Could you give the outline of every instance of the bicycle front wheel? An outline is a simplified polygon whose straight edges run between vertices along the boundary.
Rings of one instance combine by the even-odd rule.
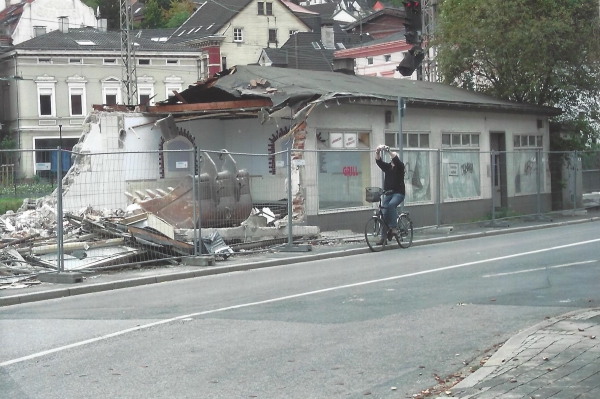
[[[378,217],[371,217],[367,222],[365,228],[365,239],[367,244],[371,251],[376,252],[382,251],[385,247],[387,239],[386,241],[384,238],[383,243],[380,244],[381,236],[381,232],[383,228],[383,225],[381,221]]]
[[[409,217],[405,214],[401,214],[398,219],[398,234],[397,239],[399,246],[403,248],[407,248],[412,245],[413,237],[413,224]]]

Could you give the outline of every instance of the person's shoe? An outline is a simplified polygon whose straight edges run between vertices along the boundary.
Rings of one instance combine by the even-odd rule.
[[[391,236],[396,236],[398,233],[398,229],[396,228],[391,228],[389,234]]]
[[[384,244],[385,240],[386,239],[381,238],[383,239],[381,239],[375,244],[379,246]]]

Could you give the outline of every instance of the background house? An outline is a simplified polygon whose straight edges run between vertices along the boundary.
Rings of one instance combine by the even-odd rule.
[[[298,69],[314,70],[319,71],[334,71],[333,59],[335,51],[349,47],[359,46],[372,40],[369,36],[365,35],[351,34],[344,32],[338,25],[328,24],[323,24],[317,32],[299,32],[295,34],[280,48],[265,48],[261,53],[257,64],[263,66],[269,66]]]
[[[12,50],[0,55],[0,76],[6,77],[15,76],[19,79],[11,78],[0,79],[0,122],[2,126],[2,136],[15,139],[20,150],[38,150],[34,152],[23,152],[15,166],[17,177],[31,177],[35,175],[45,178],[52,176],[57,164],[52,151],[39,150],[56,149],[62,140],[62,148],[71,149],[82,133],[82,125],[93,104],[103,104],[108,107],[122,103],[122,63],[120,49],[120,34],[116,32],[104,32],[91,28],[67,29],[57,30],[16,45]],[[199,52],[183,45],[176,46],[136,37],[138,104],[150,104],[162,100],[198,81]],[[68,155],[63,163],[66,170],[71,163]]]
[[[342,60],[346,59],[351,60],[354,66],[354,72],[358,75],[375,76],[387,78],[417,79],[417,74],[416,70],[410,77],[403,77],[396,69],[399,64],[403,59],[407,51],[411,49],[412,45],[407,44],[403,33],[397,33],[382,38],[371,41],[367,41],[359,46],[355,46],[351,48],[338,50],[334,52],[334,58],[338,60]]]
[[[375,39],[383,38],[392,34],[399,33],[404,31],[403,23],[405,19],[405,13],[404,9],[389,8],[385,8],[367,15],[360,19],[345,26],[344,31],[351,33],[368,34]]]
[[[14,1],[6,0],[5,4],[0,5],[6,6],[0,13],[0,41],[8,45],[15,45],[60,28],[65,24],[70,28],[91,27],[96,27],[97,23],[94,10],[84,4],[79,0],[34,0]]]
[[[201,78],[207,78],[233,65],[242,65],[255,63],[264,47],[278,48],[290,38],[295,32],[310,32],[310,27],[304,22],[281,0],[268,1],[246,0],[229,0],[226,6],[217,2],[207,1],[199,4],[196,10],[185,23],[180,26],[166,42],[172,44],[184,44],[201,49]]]

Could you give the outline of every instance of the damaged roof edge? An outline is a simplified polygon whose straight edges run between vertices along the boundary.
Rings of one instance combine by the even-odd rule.
[[[160,113],[188,113],[230,111],[235,109],[264,108],[271,114],[288,106],[297,112],[310,104],[317,104],[335,99],[347,98],[352,103],[352,98],[373,99],[396,102],[401,95],[409,105],[419,107],[436,107],[461,110],[475,110],[495,112],[557,116],[563,112],[560,108],[512,102],[438,83],[407,81],[400,79],[371,78],[362,76],[352,76],[331,72],[331,73],[245,65],[233,67],[217,74],[203,82],[191,86],[177,94],[184,104],[174,104],[178,99],[170,99],[147,108],[149,112]]]

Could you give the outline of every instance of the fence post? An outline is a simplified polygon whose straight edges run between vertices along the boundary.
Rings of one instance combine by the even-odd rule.
[[[405,113],[405,103],[403,97],[399,96],[397,100],[397,104],[398,110],[397,109],[398,117],[398,129],[397,144],[399,151],[398,157],[406,166],[403,156],[403,133],[402,120]],[[404,213],[404,205],[405,201],[402,201],[400,205],[400,211]],[[382,174],[383,176],[383,171]]]
[[[577,168],[578,160],[577,155],[577,151],[576,149],[573,153],[573,216],[575,216],[575,213],[577,209]]]
[[[57,273],[64,271],[64,263],[63,240],[63,214],[62,191],[62,150],[60,145],[57,148],[57,216],[57,240],[58,248]]]
[[[194,246],[194,256],[198,256],[198,230],[197,205],[199,202],[199,187],[200,177],[199,170],[196,176],[195,166],[197,161],[197,152],[195,147],[193,150],[193,161],[194,163],[193,168],[194,172],[192,175],[192,187],[193,219],[193,226],[194,234],[193,232]]]
[[[439,228],[441,225],[441,213],[440,215],[441,207],[441,187],[442,165],[442,152],[440,148],[437,151],[437,174],[436,172],[437,177],[436,186],[437,184],[436,191],[436,226]]]

